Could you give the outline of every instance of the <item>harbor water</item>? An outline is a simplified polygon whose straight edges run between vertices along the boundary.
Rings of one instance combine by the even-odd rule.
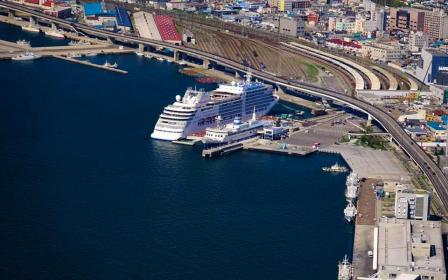
[[[298,157],[243,151],[214,160],[202,159],[199,147],[189,147],[151,140],[149,136],[162,109],[189,86],[196,85],[193,79],[179,74],[175,65],[132,55],[107,57],[111,63],[116,62],[130,74],[122,75],[48,58],[25,62],[0,61],[0,230],[0,279],[324,279],[337,279],[337,262],[352,251],[353,227],[344,222],[344,194],[346,174],[334,175],[322,172],[321,168],[342,160],[338,156],[321,154],[305,157]],[[29,39],[26,34],[18,37],[16,28],[0,24],[0,40]],[[99,55],[96,60],[107,59]]]

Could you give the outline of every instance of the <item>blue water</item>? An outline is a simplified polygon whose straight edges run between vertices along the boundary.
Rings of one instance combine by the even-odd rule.
[[[178,74],[176,66],[131,55],[110,57],[128,71],[125,76],[53,59],[42,59],[30,62],[0,61],[0,249],[0,279],[336,279],[337,263],[352,247],[353,227],[343,222],[345,175],[333,175],[320,172],[321,167],[342,160],[336,156],[320,154],[304,158],[252,152],[238,152],[216,160],[204,160],[199,149],[150,140],[149,135],[164,105],[173,101],[174,96],[195,83],[191,78]],[[14,40],[17,36],[16,28],[1,26],[0,38]]]

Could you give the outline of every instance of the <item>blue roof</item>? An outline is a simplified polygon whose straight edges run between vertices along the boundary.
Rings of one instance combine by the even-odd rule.
[[[442,121],[444,125],[448,125],[448,115],[442,115]]]
[[[103,13],[102,4],[99,2],[93,2],[89,3],[84,3],[84,12],[85,16],[92,16]]]
[[[116,17],[118,26],[122,26],[131,28],[132,26],[130,18],[128,13],[127,10],[122,7],[116,7]]]
[[[436,130],[445,130],[445,128],[437,123],[438,122],[432,121],[431,122],[427,122],[427,126],[428,126],[433,129]]]

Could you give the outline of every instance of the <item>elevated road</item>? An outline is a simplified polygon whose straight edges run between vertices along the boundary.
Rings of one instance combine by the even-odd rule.
[[[366,76],[370,84],[370,90],[381,90],[381,84],[379,78],[370,70],[363,66],[352,61],[348,59],[325,52],[319,50],[315,48],[313,48],[300,44],[293,42],[288,43],[290,44],[282,43],[288,45],[301,49],[305,51],[311,52],[320,57],[325,57],[329,60],[337,61],[346,65],[360,72]]]
[[[170,48],[196,57],[215,62],[227,67],[243,72],[251,72],[253,76],[271,83],[288,87],[308,94],[332,99],[347,104],[355,109],[370,115],[374,119],[384,128],[419,167],[433,184],[435,193],[439,196],[445,208],[448,209],[448,180],[444,175],[442,171],[437,165],[406,133],[396,121],[381,109],[363,101],[354,98],[335,91],[318,87],[290,81],[286,79],[245,66],[232,60],[201,51],[196,50],[163,42],[139,38],[133,36],[113,33],[108,31],[100,30],[78,23],[73,23],[60,19],[45,15],[37,11],[29,9],[20,5],[9,3],[4,0],[0,0],[0,6],[15,11],[26,13],[38,18],[47,20],[68,28],[85,33],[104,38],[119,40],[124,42]]]

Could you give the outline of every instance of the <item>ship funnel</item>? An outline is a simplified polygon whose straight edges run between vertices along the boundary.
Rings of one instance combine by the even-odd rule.
[[[252,121],[256,121],[256,110],[254,105],[254,107],[252,117]]]
[[[251,81],[252,76],[251,72],[247,72],[246,77],[246,82],[250,83]]]

